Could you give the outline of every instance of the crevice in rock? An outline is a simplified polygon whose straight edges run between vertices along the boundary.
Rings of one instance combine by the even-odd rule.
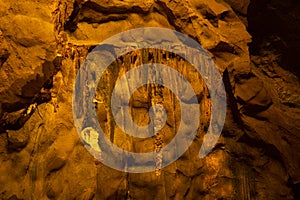
[[[178,26],[177,26],[175,22],[176,18],[172,10],[167,6],[165,2],[159,1],[156,2],[157,7],[160,12],[160,13],[164,13],[164,14],[167,18],[169,23],[174,27],[175,27],[176,30],[180,30],[182,28]]]
[[[81,6],[80,5],[77,1],[74,1],[73,5],[73,9],[71,14],[69,18],[65,24],[64,25],[64,29],[73,32],[76,30],[77,26],[78,19],[78,15],[80,11]]]
[[[224,69],[226,70],[223,73],[223,79],[226,92],[228,96],[228,99],[230,107],[232,112],[232,116],[234,120],[238,125],[241,129],[243,127],[243,123],[241,119],[240,112],[239,113],[237,102],[232,91],[233,91],[233,89],[230,82],[230,78],[229,76],[228,69]]]
[[[296,199],[300,199],[300,183],[295,183],[297,184],[292,184],[291,188],[292,188],[294,194],[294,198]]]

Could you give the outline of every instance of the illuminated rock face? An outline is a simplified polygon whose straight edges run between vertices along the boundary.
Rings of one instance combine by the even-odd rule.
[[[13,1],[0,1],[0,62],[1,66],[0,99],[1,132],[0,137],[0,199],[210,199],[297,199],[300,177],[299,134],[299,81],[294,75],[282,69],[272,49],[250,58],[248,46],[251,38],[243,23],[229,5],[240,14],[245,15],[249,2],[229,0],[223,1],[192,0],[154,1],[105,1],[95,0],[89,1],[57,0],[50,4],[46,1]],[[167,111],[167,124],[160,133],[152,139],[130,139],[127,135],[117,128],[109,111],[109,98],[116,79],[133,67],[144,63],[156,61],[168,64],[181,73],[191,82],[200,103],[201,113],[201,124],[196,138],[188,151],[174,163],[164,169],[142,174],[129,174],[108,168],[90,155],[80,140],[74,126],[72,112],[72,94],[76,73],[90,50],[101,41],[122,31],[145,26],[164,27],[174,29],[190,36],[199,42],[211,55],[223,77],[228,99],[227,116],[222,136],[213,151],[202,160],[197,157],[210,117],[210,99],[204,82],[189,64],[177,56],[156,50],[145,53],[139,51],[124,55],[122,59],[111,65],[105,76],[100,82],[95,102],[97,109],[98,120],[110,140],[124,149],[136,152],[146,152],[159,149],[168,143],[174,137],[180,116],[177,100],[168,89],[155,85],[143,86],[135,92],[131,100],[131,116],[137,124],[144,125],[149,122],[148,108],[155,102],[162,103]],[[162,158],[157,158],[156,162],[158,169]]]

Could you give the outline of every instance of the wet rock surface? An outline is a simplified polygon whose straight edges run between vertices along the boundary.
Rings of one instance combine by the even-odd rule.
[[[0,1],[0,72],[2,80],[0,84],[0,186],[0,199],[295,199],[299,199],[300,165],[299,144],[300,120],[299,79],[281,63],[285,55],[273,50],[274,40],[270,45],[258,42],[256,23],[259,18],[255,18],[253,13],[258,6],[263,12],[266,7],[251,0],[248,13],[248,1],[209,1],[149,0],[145,1],[55,0],[50,5],[48,1]],[[149,108],[155,103],[163,104],[167,114],[166,124],[161,131],[152,138],[141,139],[130,137],[116,126],[109,108],[110,96],[116,81],[129,70],[139,65],[154,62],[160,62],[170,66],[182,73],[193,87],[200,103],[200,123],[196,138],[188,150],[177,161],[163,169],[159,169],[163,158],[158,156],[155,161],[157,170],[151,173],[133,174],[117,171],[106,166],[92,156],[83,145],[74,126],[72,107],[72,94],[76,74],[87,55],[98,43],[122,31],[145,26],[161,27],[174,29],[190,36],[199,42],[209,53],[222,75],[227,94],[227,116],[222,135],[212,152],[203,159],[198,159],[198,153],[209,124],[211,103],[208,91],[203,79],[190,64],[178,56],[158,50],[135,51],[124,55],[110,66],[98,85],[95,100],[98,120],[108,139],[123,149],[134,152],[147,152],[160,149],[169,143],[175,135],[180,121],[180,112],[179,103],[175,96],[169,89],[153,84],[141,87],[133,93],[131,100],[131,113],[133,121],[140,125],[147,125],[149,121]],[[252,48],[256,55],[250,55],[248,44],[252,41],[246,27],[245,19],[254,38],[254,46],[260,46],[259,51]],[[192,116],[183,120],[188,126],[193,120]],[[286,63],[293,70],[297,65]],[[277,10],[279,18],[285,16]],[[273,20],[262,17],[267,23]],[[272,10],[269,2],[266,9]],[[295,15],[287,15],[285,19]]]

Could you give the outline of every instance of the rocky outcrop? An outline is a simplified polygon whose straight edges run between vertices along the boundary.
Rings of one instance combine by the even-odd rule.
[[[181,1],[149,0],[145,1],[55,0],[51,5],[46,1],[1,1],[0,48],[0,73],[3,80],[0,84],[0,161],[0,199],[184,199],[297,199],[299,194],[300,168],[299,141],[299,82],[296,76],[282,68],[280,56],[270,51],[250,56],[248,44],[252,41],[245,25],[248,16],[250,34],[254,35],[254,47],[257,43],[257,34],[256,22],[251,10],[259,4],[252,0],[247,13],[248,1],[217,1],[197,0]],[[198,41],[210,54],[223,77],[228,99],[227,115],[224,129],[218,143],[210,154],[203,159],[198,159],[198,153],[208,126],[210,111],[210,99],[205,83],[186,61],[173,54],[153,49],[146,51],[136,51],[123,56],[110,66],[98,87],[96,101],[98,120],[110,140],[124,149],[139,152],[158,150],[170,142],[176,133],[180,116],[176,98],[168,89],[155,85],[145,86],[134,92],[131,102],[132,106],[131,112],[133,120],[142,126],[149,122],[148,108],[155,102],[162,103],[168,113],[167,124],[161,133],[152,138],[144,139],[132,139],[116,127],[109,109],[110,96],[116,79],[130,69],[141,64],[157,61],[172,65],[191,82],[200,102],[201,112],[201,123],[195,140],[187,152],[171,165],[160,170],[161,156],[156,159],[157,170],[151,173],[137,174],[124,173],[107,167],[90,155],[82,143],[74,126],[72,112],[72,93],[76,74],[87,55],[99,42],[122,31],[145,26],[163,27],[173,29],[188,35]],[[186,119],[187,123],[193,119]]]

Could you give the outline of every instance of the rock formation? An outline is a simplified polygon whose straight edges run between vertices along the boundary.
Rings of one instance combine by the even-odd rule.
[[[0,0],[0,75],[2,79],[0,83],[0,199],[205,199],[300,199],[300,181],[300,126],[299,69],[297,65],[299,19],[299,2],[292,0],[287,1],[229,0],[147,0],[143,1],[123,0],[54,0],[50,3],[45,0],[14,0],[8,1]],[[181,73],[191,82],[200,103],[201,113],[201,123],[195,140],[188,150],[174,163],[160,170],[161,156],[156,159],[157,168],[155,172],[138,174],[121,172],[107,167],[93,157],[84,146],[74,126],[72,111],[72,93],[76,75],[88,54],[98,43],[116,34],[130,29],[149,26],[168,28],[184,33],[199,42],[212,58],[223,77],[227,98],[227,113],[225,125],[218,143],[210,154],[202,159],[197,158],[210,118],[210,100],[208,91],[203,80],[190,64],[180,57],[169,52],[153,49],[132,52],[121,57],[109,67],[97,88],[98,93],[95,98],[98,120],[110,140],[124,149],[136,152],[144,152],[158,150],[169,143],[176,133],[180,116],[177,99],[168,89],[155,84],[144,86],[135,91],[131,100],[131,114],[134,121],[141,126],[149,123],[148,109],[155,103],[163,104],[168,114],[166,126],[156,136],[144,140],[129,137],[115,126],[114,121],[109,109],[110,95],[117,79],[127,71],[141,64],[159,61],[172,66]]]

